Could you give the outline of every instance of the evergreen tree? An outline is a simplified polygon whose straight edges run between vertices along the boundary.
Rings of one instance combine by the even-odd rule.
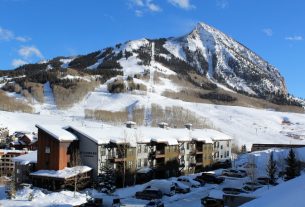
[[[271,152],[269,159],[269,161],[267,167],[267,173],[270,179],[271,183],[271,184],[275,183],[276,179],[276,177],[275,177],[277,169],[276,162],[273,157],[273,152]]]
[[[246,153],[247,152],[246,145],[242,145],[241,152],[242,153]]]
[[[288,156],[286,159],[287,166],[286,169],[285,173],[286,175],[286,179],[289,180],[294,178],[300,175],[300,164],[296,157],[295,153],[293,149],[290,149]]]
[[[105,163],[101,170],[103,172],[98,175],[97,188],[100,192],[108,194],[110,194],[114,192],[116,188],[115,185],[115,174],[114,170],[110,164],[109,163]]]

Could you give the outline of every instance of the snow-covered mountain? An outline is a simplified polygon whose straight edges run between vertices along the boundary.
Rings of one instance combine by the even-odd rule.
[[[34,70],[50,70],[58,68],[69,68],[94,70],[113,69],[123,70],[124,74],[135,74],[147,69],[143,66],[149,66],[151,59],[151,43],[155,42],[155,59],[166,71],[167,69],[184,74],[192,70],[208,78],[212,83],[224,85],[229,88],[242,93],[263,98],[270,98],[270,96],[282,96],[286,97],[288,94],[284,79],[280,74],[278,70],[249,49],[220,31],[204,23],[198,23],[194,30],[188,34],[181,37],[172,38],[150,39],[143,39],[131,41],[88,54],[74,57],[59,57],[42,63],[27,65],[17,68],[17,71]]]
[[[212,80],[223,83],[236,90],[245,92],[249,94],[253,94],[261,96],[274,93],[287,94],[287,90],[284,79],[280,74],[278,70],[260,57],[252,51],[220,31],[204,23],[199,23],[193,31],[187,35],[179,38],[174,38],[168,39],[164,47],[174,55],[189,63],[197,69],[200,73],[204,74]]]

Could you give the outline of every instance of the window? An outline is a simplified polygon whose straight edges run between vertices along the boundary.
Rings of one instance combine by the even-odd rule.
[[[141,166],[141,159],[139,159],[138,162],[138,168],[142,167]]]
[[[214,142],[214,148],[218,147],[217,146],[217,142]]]
[[[227,155],[229,158],[229,151],[227,151]]]
[[[227,147],[229,147],[229,141],[227,141]]]
[[[221,145],[221,149],[223,149],[223,145]]]
[[[101,156],[105,156],[106,155],[106,151],[103,147],[101,150]]]
[[[217,148],[219,148],[219,142],[217,142]]]
[[[50,148],[51,147],[47,146],[45,148],[45,153],[49,154],[50,152]]]
[[[189,150],[190,146],[189,142],[188,144],[187,142],[187,150]]]
[[[148,164],[148,159],[146,157],[144,160],[144,166],[147,166]]]
[[[138,151],[136,152],[141,153],[141,145],[138,145]]]
[[[144,148],[144,153],[147,153],[148,151],[148,146],[145,145]]]
[[[128,161],[127,169],[128,167],[129,169],[132,168],[133,162],[132,161]]]
[[[223,155],[221,155],[221,158],[223,158]]]
[[[134,150],[130,148],[129,147],[128,152],[127,154],[132,156],[134,154]]]

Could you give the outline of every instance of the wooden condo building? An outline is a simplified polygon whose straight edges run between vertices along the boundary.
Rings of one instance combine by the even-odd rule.
[[[125,127],[106,127],[96,128],[73,126],[62,127],[58,126],[37,125],[38,133],[37,171],[31,174],[34,184],[38,186],[42,186],[49,182],[49,189],[57,189],[63,186],[70,186],[73,179],[83,177],[85,181],[90,174],[93,181],[97,179],[100,173],[104,173],[107,168],[113,170],[118,179],[118,183],[122,183],[123,175],[125,184],[134,184],[133,175],[144,172],[149,174],[154,178],[163,178],[185,174],[193,173],[199,171],[203,168],[211,165],[215,160],[226,159],[230,159],[231,153],[231,138],[225,134],[209,129],[193,129],[189,123],[185,128],[168,128],[166,123],[160,123],[158,128],[148,127],[136,127],[135,123],[131,122],[127,122]],[[85,171],[79,170],[76,176],[72,173],[78,166],[82,166]],[[59,176],[67,173],[71,172],[74,176]],[[58,176],[51,176],[51,174]]]

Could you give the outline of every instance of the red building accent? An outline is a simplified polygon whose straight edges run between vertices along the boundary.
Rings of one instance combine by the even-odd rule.
[[[51,132],[42,127],[38,126],[37,125],[38,131],[38,142],[37,165],[37,170],[61,170],[65,168],[65,167],[69,167],[70,158],[69,151],[69,146],[70,146],[72,142],[76,142],[78,140],[68,139],[61,139],[55,135]]]

